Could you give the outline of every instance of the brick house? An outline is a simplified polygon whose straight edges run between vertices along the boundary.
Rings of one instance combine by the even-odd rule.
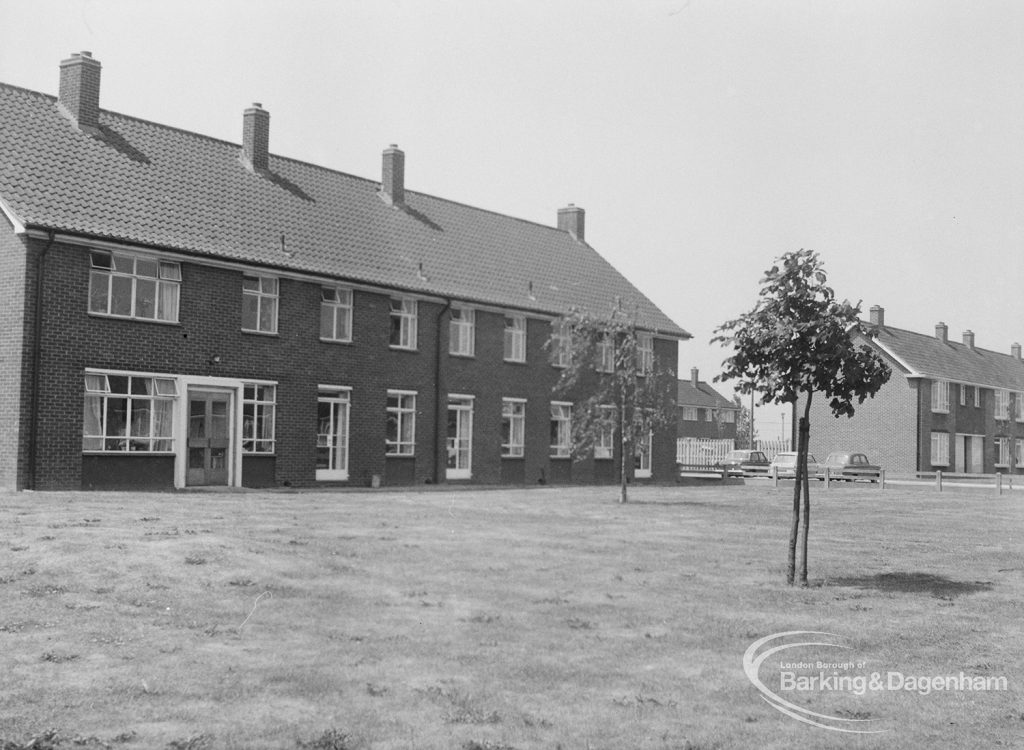
[[[572,405],[551,396],[560,369],[544,345],[569,306],[607,310],[616,297],[636,308],[650,356],[674,369],[679,341],[690,337],[586,243],[583,208],[560,209],[553,228],[404,189],[404,152],[393,146],[384,151],[379,183],[269,153],[269,115],[258,103],[244,112],[241,146],[99,109],[100,63],[84,52],[61,62],[58,98],[0,83],[0,278],[3,284],[0,409],[8,416],[0,447],[0,486],[8,488],[180,488],[195,485],[266,486],[402,485],[456,481],[515,484],[616,481],[616,458],[570,459]],[[674,477],[675,431],[666,429],[636,448],[636,477],[668,481]]]
[[[681,438],[736,439],[738,409],[734,403],[719,393],[706,382],[699,380],[699,370],[692,367],[690,380],[679,380],[677,386],[677,435]]]
[[[820,460],[833,450],[851,450],[863,453],[891,472],[942,471],[961,473],[985,473],[1006,472],[1011,461],[1011,450],[1016,474],[1024,464],[1024,365],[1019,344],[1013,344],[1008,355],[976,347],[973,331],[963,331],[962,342],[950,341],[946,323],[937,323],[934,335],[913,332],[886,325],[884,308],[873,306],[870,311],[871,337],[858,337],[858,342],[870,346],[889,364],[893,375],[874,398],[856,406],[853,418],[835,418],[822,397],[812,398],[810,450]],[[803,415],[803,405],[799,405],[794,415]]]

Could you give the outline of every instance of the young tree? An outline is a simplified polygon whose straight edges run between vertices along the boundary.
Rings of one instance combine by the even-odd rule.
[[[814,393],[824,394],[835,417],[854,415],[854,398],[858,404],[874,394],[890,378],[891,370],[870,347],[854,345],[852,333],[869,334],[859,319],[860,306],[836,301],[817,253],[803,249],[785,254],[765,273],[755,308],[718,328],[712,341],[731,347],[734,354],[723,362],[723,372],[715,380],[737,379],[739,393],[761,392],[761,403],[795,403],[804,398],[804,411],[798,426],[798,458],[788,556],[787,583],[794,584],[797,541],[802,519],[801,584],[807,586],[807,549],[810,507],[809,480],[807,469],[810,407]],[[802,514],[799,500],[803,493]]]
[[[559,328],[548,343],[548,347],[564,366],[553,391],[558,395],[572,401],[572,456],[578,460],[598,450],[613,457],[616,436],[619,444],[620,474],[620,503],[628,502],[627,485],[630,462],[639,460],[639,453],[652,448],[651,433],[675,423],[676,418],[673,390],[676,386],[675,372],[664,367],[654,358],[651,335],[637,329],[635,319],[616,306],[609,316],[600,317],[574,308],[561,319]]]
[[[738,395],[733,395],[733,403],[736,408],[736,427],[735,444],[737,448],[747,448],[754,449],[755,446],[756,434],[751,435],[752,423],[750,409],[742,404],[742,401]]]

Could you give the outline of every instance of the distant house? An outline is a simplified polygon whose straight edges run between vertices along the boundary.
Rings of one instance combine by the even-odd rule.
[[[545,348],[568,309],[606,310],[617,299],[635,313],[647,362],[675,367],[678,342],[691,337],[587,244],[583,208],[560,208],[555,226],[542,225],[405,188],[405,154],[395,146],[384,149],[380,182],[270,153],[270,114],[256,103],[241,116],[242,143],[231,143],[100,109],[100,63],[85,51],[61,63],[58,97],[0,83],[0,409],[6,421],[0,440],[0,488],[71,489],[408,485],[451,481],[505,484],[616,482],[621,444],[610,434],[601,449],[581,458],[572,454],[573,401],[552,396],[564,362]],[[676,434],[670,425],[629,448],[638,458],[630,477],[669,482],[675,477]]]
[[[856,406],[853,418],[835,418],[822,397],[812,399],[810,451],[820,459],[833,450],[851,450],[866,453],[870,460],[893,472],[942,471],[961,473],[982,473],[1007,472],[1012,455],[1017,474],[1024,463],[1024,364],[1019,343],[1011,346],[1009,355],[977,347],[973,331],[963,331],[962,342],[949,341],[947,324],[938,322],[933,335],[918,333],[886,325],[883,308],[876,306],[870,309],[870,337],[858,337],[858,343],[868,345],[890,365],[894,374],[874,398]]]
[[[680,438],[735,439],[737,420],[739,409],[733,402],[723,396],[704,381],[699,380],[699,370],[692,367],[690,380],[679,380],[677,394],[677,433]]]

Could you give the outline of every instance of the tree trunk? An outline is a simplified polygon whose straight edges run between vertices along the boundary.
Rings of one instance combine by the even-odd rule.
[[[796,555],[800,518],[801,469],[804,465],[800,459],[799,444],[798,447],[798,455],[795,473],[793,503],[793,512],[790,533],[787,572],[787,585],[794,585],[796,566]]]
[[[622,396],[619,403],[620,433],[620,490],[619,503],[624,504],[628,502],[627,487],[627,451],[628,445],[626,427],[625,402],[624,396]]]
[[[809,481],[807,466],[809,447],[809,415],[812,393],[808,391],[804,415],[800,420],[799,430],[800,454],[799,461],[804,468],[803,481],[803,514],[802,522],[803,532],[801,556],[800,585],[806,587],[808,583],[807,572],[810,504]]]

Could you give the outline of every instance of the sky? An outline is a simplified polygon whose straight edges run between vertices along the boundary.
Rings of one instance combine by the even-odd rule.
[[[382,150],[394,142],[406,153],[406,188],[549,225],[569,202],[586,209],[586,240],[694,338],[680,345],[680,375],[712,379],[728,352],[709,342],[718,326],[754,306],[762,273],[781,254],[804,247],[818,251],[838,297],[884,307],[887,325],[928,333],[942,320],[956,340],[969,328],[980,347],[1007,353],[1024,333],[1024,4],[1015,0],[873,0],[834,2],[827,0],[372,0],[175,0],[0,0],[0,81],[56,95],[60,60],[85,49],[102,62],[101,108],[240,143],[243,109],[258,101],[271,113],[271,152],[379,180]],[[758,430],[763,438],[779,434],[784,406],[758,408]]]

